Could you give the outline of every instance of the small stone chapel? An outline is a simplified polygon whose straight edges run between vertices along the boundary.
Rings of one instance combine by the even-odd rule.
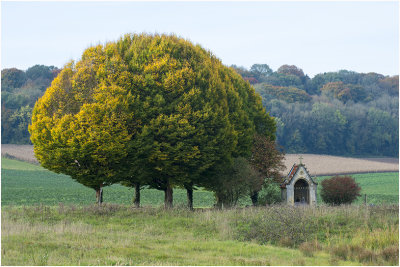
[[[300,157],[300,164],[294,164],[284,181],[281,185],[281,195],[283,203],[287,203],[289,205],[310,205],[315,206],[317,198],[317,183],[313,180],[305,166],[302,162],[302,157]]]

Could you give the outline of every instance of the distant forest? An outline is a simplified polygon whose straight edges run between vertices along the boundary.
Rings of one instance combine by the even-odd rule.
[[[38,98],[42,96],[53,80],[61,70],[53,66],[36,65],[24,71],[15,68],[5,69],[1,71],[1,132],[1,140],[2,144],[30,144],[30,135],[28,131],[28,126],[31,121],[32,110],[34,105]]]
[[[274,72],[267,64],[255,64],[249,69],[236,66],[231,66],[246,80],[253,85],[255,89],[262,97],[263,104],[268,112],[276,119],[277,127],[277,143],[287,153],[308,153],[353,156],[389,156],[398,157],[399,149],[399,76],[387,76],[376,73],[358,73],[353,71],[343,70],[336,72],[321,73],[312,78],[305,75],[302,69],[292,65],[284,65]],[[1,70],[1,77],[2,113],[1,140],[2,144],[30,144],[29,133],[27,129],[31,119],[32,109],[37,99],[42,96],[46,89],[61,70],[53,66],[36,65],[24,71],[14,68]]]

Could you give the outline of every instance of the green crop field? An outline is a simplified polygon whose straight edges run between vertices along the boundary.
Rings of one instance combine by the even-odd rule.
[[[2,205],[34,205],[38,204],[51,205],[58,205],[59,203],[81,205],[91,204],[95,202],[95,191],[76,182],[66,175],[56,174],[36,165],[6,158],[2,158],[2,177],[1,181],[2,189]],[[398,173],[375,173],[371,174],[357,174],[353,176],[362,188],[362,194],[367,194],[368,198],[368,203],[376,204],[385,203],[398,203],[399,188],[399,177]],[[104,201],[109,203],[124,204],[131,204],[134,190],[117,184],[104,188]],[[141,202],[143,206],[159,206],[163,204],[164,197],[164,193],[158,190],[152,189],[144,189],[141,194]],[[194,207],[211,207],[214,203],[215,199],[212,192],[197,189],[194,193]],[[174,190],[174,205],[178,206],[186,204],[186,191],[178,188]],[[250,199],[243,199],[240,205],[250,205]],[[319,183],[327,177],[321,177],[316,179]],[[358,203],[362,203],[362,198],[359,198]]]
[[[59,203],[81,205],[91,204],[95,202],[95,191],[76,182],[68,176],[51,172],[37,165],[6,158],[2,158],[2,177],[1,181],[2,189],[2,205],[34,205],[38,204],[51,205],[58,205]],[[131,204],[134,190],[117,184],[104,188],[104,202],[122,204]],[[146,189],[141,191],[141,204],[144,206],[158,206],[163,204],[164,198],[164,192],[153,189]],[[209,207],[213,205],[214,201],[214,195],[210,192],[197,189],[194,193],[194,207]],[[186,191],[182,189],[174,189],[174,205],[185,205],[186,201]]]

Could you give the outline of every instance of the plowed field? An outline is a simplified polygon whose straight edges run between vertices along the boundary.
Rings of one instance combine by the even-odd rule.
[[[303,162],[312,176],[319,175],[349,174],[358,173],[385,172],[397,172],[399,169],[399,159],[395,158],[353,158],[324,155],[306,154],[301,154]],[[1,155],[6,156],[8,155],[21,160],[34,163],[37,162],[33,152],[33,146],[29,145],[21,145],[3,144],[1,147]],[[289,172],[294,163],[299,163],[300,154],[287,154],[285,158],[285,164],[286,168],[282,174],[284,175]]]

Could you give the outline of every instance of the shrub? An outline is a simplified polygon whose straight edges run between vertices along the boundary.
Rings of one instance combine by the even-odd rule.
[[[261,244],[278,244],[282,246],[294,247],[306,241],[314,238],[314,232],[316,227],[314,217],[311,215],[312,211],[307,209],[299,209],[282,205],[271,205],[266,208],[258,209],[251,213],[242,214],[238,214],[233,225],[235,238],[242,241],[251,241],[253,240]]]
[[[363,249],[357,256],[357,257],[360,262],[367,263],[376,263],[374,262],[378,259],[377,258],[376,254],[372,251],[367,249]]]
[[[279,238],[278,244],[279,246],[291,248],[295,246],[295,244],[293,240],[288,237],[285,236],[280,239]]]
[[[317,240],[313,240],[315,241],[308,241],[301,244],[300,243],[299,249],[305,256],[312,257],[316,251],[321,250],[322,248],[320,244],[319,244]]]
[[[349,256],[349,249],[347,245],[340,245],[342,246],[337,246],[332,248],[331,251],[332,254],[340,259],[345,260],[347,260]]]
[[[389,262],[394,265],[398,265],[399,263],[399,249],[398,245],[393,245],[395,246],[389,246],[382,250],[381,255],[383,258],[385,260]]]
[[[345,204],[351,204],[360,194],[361,189],[359,186],[351,176],[335,176],[331,178],[322,181],[321,185],[322,187],[321,192],[321,196],[324,202],[330,204],[336,205]]]
[[[274,182],[267,179],[262,189],[259,193],[259,195],[258,204],[262,206],[273,204],[275,204],[281,202],[281,190],[278,184]]]
[[[232,166],[229,166],[221,170],[219,174],[218,179],[215,179],[214,184],[211,189],[215,191],[217,200],[217,207],[221,207],[223,205],[224,208],[229,208],[237,205],[238,201],[241,197],[249,195],[253,190],[253,188],[258,187],[257,183],[262,183],[257,172],[249,163],[246,159],[242,157],[237,157],[239,158],[234,158]]]

